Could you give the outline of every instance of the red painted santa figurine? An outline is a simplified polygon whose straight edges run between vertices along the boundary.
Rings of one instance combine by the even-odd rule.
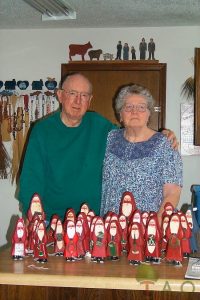
[[[107,255],[106,254],[107,241],[106,230],[105,228],[103,219],[101,217],[97,217],[96,221],[94,225],[94,228],[92,236],[93,246],[91,253],[93,263],[94,262],[96,262],[103,263]]]
[[[112,220],[107,230],[107,254],[108,258],[114,261],[118,260],[121,254],[121,233],[118,221],[116,220]]]
[[[47,245],[47,237],[45,225],[44,221],[40,220],[35,231],[34,238],[34,260],[42,263],[47,262],[48,255],[47,250],[46,243]]]
[[[77,259],[79,260],[84,258],[86,252],[84,247],[85,231],[83,224],[83,223],[82,219],[77,219],[76,226],[76,233],[78,238],[77,243]]]
[[[69,219],[66,223],[66,229],[64,235],[65,246],[64,255],[66,261],[70,262],[74,262],[77,258],[78,257],[77,250],[77,245],[78,237],[77,235],[74,221],[70,220]]]
[[[80,211],[81,212],[85,213],[86,217],[88,213],[89,213],[90,209],[87,203],[83,203],[81,206]]]
[[[155,263],[160,263],[161,253],[160,243],[161,235],[160,229],[157,216],[152,216],[154,217],[150,217],[147,223],[147,225],[145,233],[145,253],[146,261],[152,262]]]
[[[64,232],[62,223],[60,219],[57,219],[56,225],[54,233],[54,250],[55,256],[63,256],[64,251],[65,247],[64,238]]]
[[[181,244],[183,256],[184,258],[188,258],[191,252],[190,239],[192,234],[191,229],[189,225],[186,217],[185,214],[181,213],[180,215],[182,230],[183,228],[183,238],[181,240]]]
[[[181,227],[180,215],[177,213],[173,213],[171,216],[170,220],[169,225],[166,230],[166,236],[168,240],[168,242],[166,252],[166,257],[167,261],[172,262],[173,264],[178,266],[181,265],[182,259],[183,261],[183,256],[181,244],[181,241],[184,235],[183,232],[182,225]]]
[[[133,194],[130,192],[127,191],[123,193],[120,204],[119,214],[123,214],[127,218],[128,224],[131,219],[132,215],[136,208],[135,200]]]
[[[47,231],[47,246],[54,245],[55,240],[54,237],[55,230],[57,222],[59,218],[60,217],[56,214],[54,214],[51,218],[49,227]]]
[[[11,254],[13,259],[16,260],[21,260],[24,258],[25,254],[26,245],[27,239],[27,232],[25,224],[23,218],[19,218],[17,221],[14,232],[12,237],[12,241]]]
[[[119,223],[121,234],[121,245],[122,253],[124,253],[124,254],[128,252],[128,225],[126,217],[122,214],[119,217]]]
[[[142,231],[141,226],[141,224],[137,223],[133,223],[129,225],[129,229],[130,233],[129,238],[129,246],[128,259],[130,264],[133,265],[137,265],[141,263],[144,259],[144,240]]]
[[[38,215],[40,219],[40,220],[45,220],[45,215],[42,204],[40,197],[38,193],[34,193],[34,194],[31,199],[29,208],[27,212],[27,216],[29,224],[31,222],[34,215]]]

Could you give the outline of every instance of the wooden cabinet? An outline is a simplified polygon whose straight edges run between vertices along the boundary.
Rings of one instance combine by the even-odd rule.
[[[118,123],[113,109],[113,100],[117,90],[123,85],[131,83],[141,84],[149,89],[156,101],[155,110],[152,116],[150,124],[151,127],[156,130],[165,126],[165,115],[166,93],[166,63],[158,63],[158,61],[85,61],[73,61],[66,64],[61,64],[61,76],[62,76],[69,72],[80,72],[89,78],[93,85],[93,98],[90,109],[98,112],[116,124]]]

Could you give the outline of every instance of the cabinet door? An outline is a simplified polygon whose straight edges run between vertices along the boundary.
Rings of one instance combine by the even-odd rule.
[[[114,61],[97,61],[85,62],[75,61],[67,64],[62,64],[61,69],[61,76],[63,76],[69,72],[79,72],[87,76],[92,83],[93,87],[93,98],[90,109],[98,112],[116,124],[118,124],[118,121],[115,115],[113,107],[113,100],[118,89],[125,84],[134,83],[142,85],[149,89],[155,99],[155,111],[152,116],[150,123],[150,127],[156,130],[165,126],[165,113],[166,91],[166,64],[150,61],[143,62],[139,61],[134,62]]]

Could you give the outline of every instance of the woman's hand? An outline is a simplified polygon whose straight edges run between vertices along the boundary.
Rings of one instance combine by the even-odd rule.
[[[164,134],[171,143],[173,149],[178,150],[179,144],[179,142],[178,142],[174,132],[169,129],[163,129],[161,132]]]

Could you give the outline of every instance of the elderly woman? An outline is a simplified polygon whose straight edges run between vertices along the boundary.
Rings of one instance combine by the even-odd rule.
[[[116,112],[119,116],[124,128],[113,130],[108,135],[106,152],[104,161],[101,209],[101,215],[103,215],[108,211],[118,212],[121,197],[124,191],[129,191],[133,193],[136,202],[137,208],[143,211],[154,211],[158,212],[158,217],[160,222],[164,206],[166,202],[171,202],[176,207],[178,203],[180,196],[182,184],[182,161],[179,152],[173,149],[170,143],[164,135],[149,128],[148,124],[154,105],[154,100],[149,91],[145,88],[135,84],[122,87],[115,100],[115,108]]]

